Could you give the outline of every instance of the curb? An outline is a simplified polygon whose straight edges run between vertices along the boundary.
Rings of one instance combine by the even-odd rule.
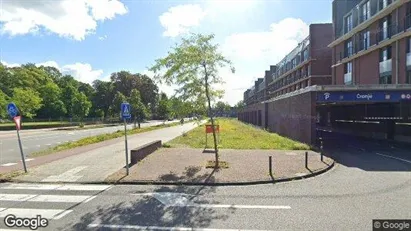
[[[104,184],[117,185],[154,185],[177,186],[243,186],[252,185],[271,184],[301,180],[311,178],[317,176],[326,172],[332,169],[335,165],[335,160],[332,160],[331,164],[325,168],[303,176],[297,176],[293,177],[279,178],[272,180],[251,181],[241,182],[216,182],[212,183],[190,182],[176,182],[154,181],[145,181],[123,182],[107,182],[103,181],[97,182],[37,182],[17,180],[8,180],[0,181],[0,183],[25,183],[48,184],[91,184],[100,185]]]

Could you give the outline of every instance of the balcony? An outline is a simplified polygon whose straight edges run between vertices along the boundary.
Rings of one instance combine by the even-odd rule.
[[[411,53],[407,53],[406,56],[406,64],[407,66],[411,66]]]
[[[347,84],[351,84],[352,82],[352,73],[345,73],[344,76],[344,83]]]
[[[386,60],[379,63],[379,70],[380,74],[390,72],[392,71],[392,59],[388,59],[390,60]]]

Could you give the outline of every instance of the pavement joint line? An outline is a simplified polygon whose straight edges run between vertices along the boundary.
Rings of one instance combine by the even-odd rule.
[[[123,225],[103,224],[99,224],[93,223],[88,225],[89,228],[99,228],[120,229],[124,229],[145,230],[157,230],[188,231],[240,231],[238,230],[247,231],[267,231],[265,230],[245,229],[225,229],[207,228],[203,228],[183,227],[169,227],[153,226],[149,226],[129,225]]]
[[[384,154],[378,153],[378,152],[375,154],[389,158],[395,159],[401,161],[408,163],[410,163],[411,165],[411,161],[409,160],[404,159],[397,157]]]

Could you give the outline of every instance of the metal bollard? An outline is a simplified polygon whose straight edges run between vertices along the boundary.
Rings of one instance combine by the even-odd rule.
[[[322,163],[323,161],[323,141],[321,140],[320,151],[320,155]]]
[[[274,175],[272,173],[272,156],[269,156],[269,172],[270,176]]]
[[[308,169],[308,152],[305,152],[305,168]]]

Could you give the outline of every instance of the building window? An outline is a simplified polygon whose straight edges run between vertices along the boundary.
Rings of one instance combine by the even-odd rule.
[[[408,36],[407,41],[406,53],[411,53],[411,37],[409,37]]]
[[[361,22],[362,22],[370,18],[371,14],[369,13],[371,13],[370,8],[370,1],[368,1],[362,5],[361,8]]]
[[[391,0],[379,0],[379,5],[380,5],[379,9],[381,10],[388,6],[391,2]]]
[[[411,84],[411,70],[409,70],[408,72],[407,70],[406,80],[406,84]]]
[[[361,32],[361,50],[367,50],[370,45],[370,31],[368,30]]]
[[[306,61],[308,60],[308,49],[306,48],[303,52],[303,60]]]
[[[352,14],[349,14],[347,17],[346,15],[345,22],[346,33],[352,30],[353,25],[352,24]]]
[[[347,84],[352,84],[352,62],[348,62],[344,64],[344,84],[349,85]]]
[[[351,40],[345,42],[345,46],[346,52],[345,50],[346,57],[348,57],[352,56],[353,52],[353,44]]]
[[[308,76],[311,76],[311,67],[310,63],[307,67],[307,70]]]
[[[381,62],[391,59],[391,46],[387,46],[387,47],[381,49],[380,52],[380,62]]]
[[[292,68],[295,68],[296,66],[296,59],[294,59],[296,58],[292,59]]]
[[[389,22],[391,21],[389,17],[384,17],[380,22],[380,41],[384,40],[388,38],[389,38],[390,34],[389,28],[391,23]]]
[[[392,76],[390,75],[383,75],[385,76],[380,76],[380,80],[379,83],[382,84],[392,84]]]

